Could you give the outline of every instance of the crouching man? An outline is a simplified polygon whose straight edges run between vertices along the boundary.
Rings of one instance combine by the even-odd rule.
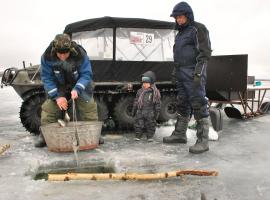
[[[80,117],[82,121],[94,121],[98,120],[97,110],[97,106],[93,98],[92,89],[92,71],[90,61],[85,50],[74,42],[67,34],[58,34],[47,48],[41,58],[41,76],[48,99],[42,104],[41,121],[41,125],[57,122],[60,113],[68,110],[69,100],[76,100],[76,105],[78,109]],[[43,147],[47,145],[41,132],[35,144],[36,147]],[[100,137],[100,143],[103,143],[102,139]]]

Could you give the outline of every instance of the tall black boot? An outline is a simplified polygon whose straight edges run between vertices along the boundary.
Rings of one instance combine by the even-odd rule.
[[[176,124],[175,125],[175,130],[173,131],[171,136],[164,137],[163,140],[164,143],[187,143],[187,138],[186,133],[188,126],[188,125],[190,118],[188,117],[184,117],[180,115],[178,115]]]
[[[209,130],[209,119],[207,118],[203,118],[199,120],[197,120],[197,140],[195,144],[189,148],[189,152],[196,154],[202,153],[209,150],[208,138]]]
[[[46,146],[46,143],[44,137],[42,133],[40,133],[38,137],[35,141],[35,142],[34,146],[38,148],[41,148]]]

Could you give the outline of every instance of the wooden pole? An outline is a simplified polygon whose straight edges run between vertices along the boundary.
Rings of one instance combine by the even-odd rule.
[[[9,147],[10,149],[10,144],[6,144],[0,148],[0,155],[5,152]]]
[[[116,180],[153,180],[162,179],[184,175],[188,175],[207,176],[217,176],[219,172],[215,171],[197,170],[177,170],[179,171],[174,171],[168,172],[149,174],[129,173],[100,173],[96,174],[88,173],[77,173],[57,174],[48,174],[48,180],[51,181],[59,181],[78,180],[107,180],[111,179]]]

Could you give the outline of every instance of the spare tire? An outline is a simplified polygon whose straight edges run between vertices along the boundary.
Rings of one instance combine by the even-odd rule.
[[[127,97],[123,97],[119,99],[119,101],[115,104],[114,111],[114,116],[116,121],[118,125],[118,128],[123,129],[129,129],[133,128],[134,120],[133,115],[132,117],[132,112],[134,97],[128,96]]]
[[[214,130],[217,131],[217,132],[222,130],[223,128],[223,114],[221,109],[214,107],[210,107],[209,109],[210,119]]]
[[[165,95],[162,99],[161,109],[159,117],[159,121],[163,122],[167,121],[171,119],[176,119],[177,115],[177,101],[175,96],[173,95]]]
[[[260,111],[263,113],[269,113],[270,109],[270,102],[266,102],[262,103],[262,105],[260,107]]]
[[[20,111],[20,116],[21,122],[28,132],[32,133],[36,135],[37,135],[40,133],[39,129],[40,125],[41,111],[41,106],[46,99],[44,91],[33,91],[31,95],[29,95],[23,102]]]

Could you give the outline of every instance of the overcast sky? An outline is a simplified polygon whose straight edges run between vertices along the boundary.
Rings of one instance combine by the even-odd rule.
[[[153,19],[171,21],[175,21],[169,17],[174,5],[181,1],[175,0],[102,0],[9,0],[7,1],[1,1],[0,12],[0,23],[1,27],[0,36],[0,68],[15,67],[21,68],[23,59],[28,66],[30,62],[33,64],[39,64],[41,55],[49,43],[57,33],[62,33],[66,24],[86,19],[106,16],[119,17],[132,17]],[[245,54],[249,54],[249,74],[264,78],[270,78],[270,26],[268,21],[270,18],[270,1],[263,0],[190,0],[188,2],[192,7],[194,12],[195,20],[204,24],[209,29],[210,37],[212,43],[213,55]]]

